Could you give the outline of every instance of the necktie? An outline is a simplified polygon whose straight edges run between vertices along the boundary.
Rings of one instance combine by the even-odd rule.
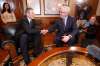
[[[68,19],[64,18],[64,31],[66,27],[66,22],[67,20]]]
[[[67,18],[65,16],[64,21],[64,35],[66,35],[66,28]]]
[[[29,25],[31,29],[32,24],[32,20],[30,20]]]
[[[64,24],[66,28],[66,20],[68,19],[64,18]]]

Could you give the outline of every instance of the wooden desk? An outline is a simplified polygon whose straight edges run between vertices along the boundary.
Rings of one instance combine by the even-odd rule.
[[[9,54],[7,50],[0,49],[0,66],[3,66],[5,62],[9,59]]]

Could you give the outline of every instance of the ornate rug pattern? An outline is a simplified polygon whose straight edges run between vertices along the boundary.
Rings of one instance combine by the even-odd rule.
[[[85,54],[78,53],[74,53],[72,60],[72,64],[69,66],[96,66],[94,63],[92,57],[91,59],[87,56],[83,55]],[[47,59],[46,61],[39,65],[42,66],[66,66],[67,60],[67,56],[66,58],[67,54],[68,53],[61,53],[63,54],[56,55]]]

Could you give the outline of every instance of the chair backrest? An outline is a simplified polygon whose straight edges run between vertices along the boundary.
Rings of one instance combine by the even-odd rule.
[[[9,23],[5,25],[4,26],[4,30],[5,34],[12,36],[14,36],[16,31],[16,23]]]

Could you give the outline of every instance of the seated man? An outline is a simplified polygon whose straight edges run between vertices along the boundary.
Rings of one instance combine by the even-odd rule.
[[[96,21],[96,17],[91,17],[88,23],[90,24],[86,27],[87,29],[86,38],[93,39],[97,38],[96,37],[96,32],[95,27]]]
[[[60,18],[56,20],[55,21],[53,25],[47,30],[46,29],[45,34],[46,32],[50,32],[57,31],[56,33],[55,42],[56,46],[59,47],[63,46],[63,44],[68,44],[68,46],[72,46],[76,43],[74,43],[75,39],[75,35],[76,35],[78,31],[75,18],[70,16],[69,17],[70,8],[67,6],[61,6],[59,13],[60,11]]]
[[[95,27],[97,24],[96,19],[97,18],[93,16],[88,20],[90,21],[86,22],[84,26],[85,30],[84,29],[86,39],[85,40],[83,44],[81,45],[84,47],[88,46],[89,45],[94,43],[95,40],[96,42],[96,31]]]
[[[25,12],[25,17],[23,17],[23,18],[18,21],[20,22],[16,22],[19,24],[17,24],[16,37],[20,38],[19,39],[19,42],[22,54],[24,58],[25,63],[28,64],[30,61],[28,53],[28,47],[30,40],[32,41],[32,45],[34,50],[33,56],[35,56],[35,57],[39,55],[42,51],[43,48],[41,42],[41,30],[39,29],[37,23],[36,25],[36,20],[34,18],[34,13],[32,8],[27,8]]]

